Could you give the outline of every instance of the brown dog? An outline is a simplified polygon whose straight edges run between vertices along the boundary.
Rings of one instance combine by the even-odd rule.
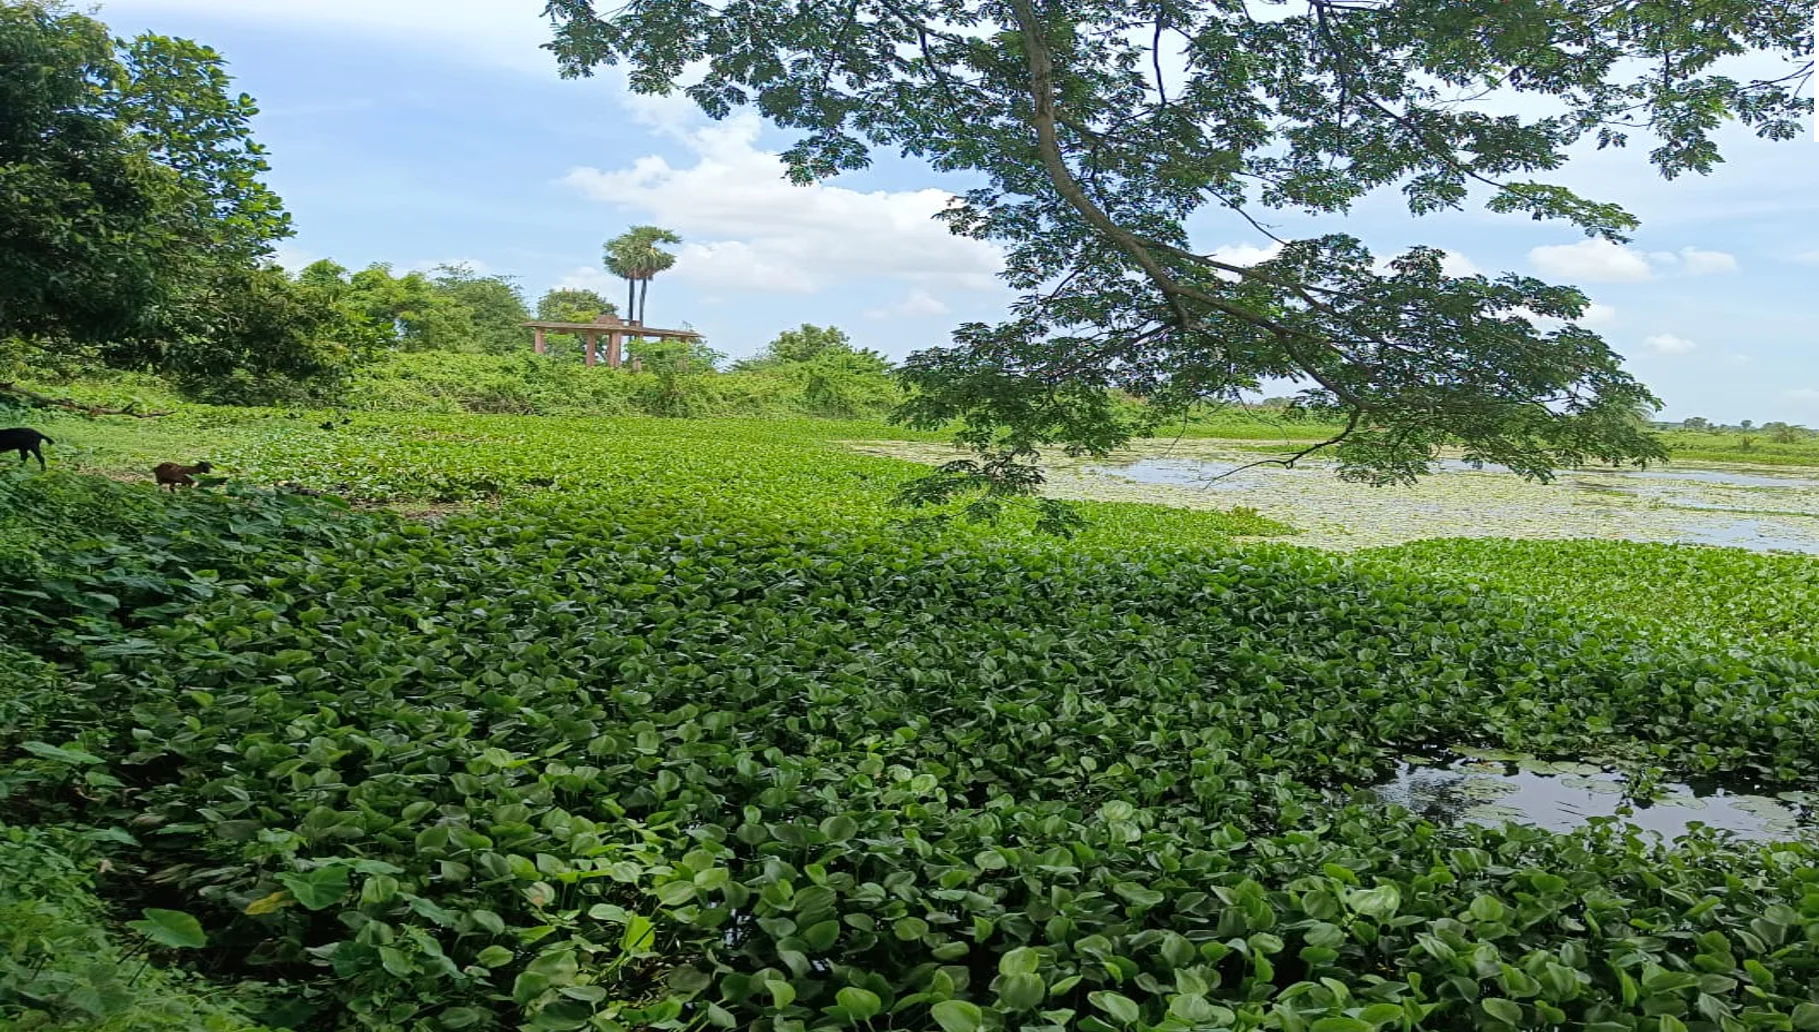
[[[163,463],[154,468],[153,473],[158,486],[168,488],[174,492],[177,487],[195,487],[194,474],[206,474],[212,471],[210,463],[203,461],[191,466],[187,466],[172,462]]]

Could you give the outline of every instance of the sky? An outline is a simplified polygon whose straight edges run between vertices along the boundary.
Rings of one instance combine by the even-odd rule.
[[[600,268],[601,243],[633,224],[660,224],[684,237],[676,267],[653,282],[648,323],[695,328],[727,356],[752,355],[780,331],[805,322],[843,327],[857,343],[896,357],[945,342],[958,323],[1000,318],[1012,296],[995,278],[1000,256],[990,244],[954,237],[930,217],[968,183],[883,152],[868,169],[804,188],[785,182],[776,155],[791,139],[747,114],[712,123],[681,98],[636,97],[610,69],[594,79],[561,80],[549,53],[541,0],[112,0],[97,11],[118,35],[148,30],[197,39],[221,50],[238,85],[261,103],[254,134],[270,150],[271,182],[291,210],[298,233],[280,247],[279,260],[292,269],[324,256],[354,269],[381,261],[403,270],[454,261],[515,278],[531,302],[552,286],[588,286],[623,304],[623,285]],[[1552,178],[1599,200],[1618,202],[1643,220],[1628,246],[1587,240],[1573,227],[1471,210],[1413,219],[1391,194],[1319,221],[1285,214],[1270,221],[1279,236],[1350,232],[1384,256],[1418,243],[1448,249],[1450,271],[1517,272],[1582,287],[1595,302],[1586,319],[1666,403],[1661,417],[1819,423],[1819,146],[1812,136],[1771,144],[1734,131],[1723,136],[1727,161],[1711,176],[1664,181],[1647,166],[1644,148],[1588,153]],[[1264,256],[1269,239],[1234,218],[1210,213],[1192,223],[1196,245],[1237,258]]]

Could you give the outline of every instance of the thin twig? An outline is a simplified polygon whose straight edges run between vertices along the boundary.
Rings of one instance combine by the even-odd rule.
[[[1348,421],[1346,427],[1332,437],[1311,445],[1284,459],[1262,459],[1241,465],[1207,479],[1204,484],[1209,485],[1225,478],[1250,469],[1266,465],[1277,465],[1286,469],[1294,467],[1295,463],[1315,452],[1340,443],[1348,437],[1356,429],[1360,416],[1359,411],[1353,410],[1348,413]]]

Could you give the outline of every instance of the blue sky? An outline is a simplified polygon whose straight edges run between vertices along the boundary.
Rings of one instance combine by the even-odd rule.
[[[402,269],[458,260],[517,278],[531,300],[553,285],[593,286],[617,300],[623,287],[599,269],[600,243],[632,223],[664,224],[685,236],[680,263],[651,287],[650,323],[694,326],[729,356],[752,354],[780,330],[804,322],[841,325],[859,342],[897,357],[942,342],[959,321],[996,319],[1010,296],[993,278],[997,255],[989,246],[952,237],[928,217],[962,183],[886,154],[871,169],[805,189],[782,182],[774,156],[789,140],[747,116],[712,124],[684,101],[630,97],[615,76],[563,82],[546,51],[540,0],[114,0],[98,13],[120,35],[149,29],[199,39],[222,50],[239,85],[262,104],[256,136],[271,149],[272,179],[299,230],[280,255],[289,266],[326,256],[354,268],[382,260]],[[1714,175],[1664,182],[1645,165],[1644,149],[1588,154],[1556,178],[1599,199],[1619,202],[1644,220],[1629,247],[1590,243],[1569,227],[1471,211],[1412,220],[1389,195],[1334,220],[1280,216],[1273,225],[1285,237],[1346,230],[1384,254],[1419,242],[1449,249],[1458,269],[1520,272],[1583,287],[1597,303],[1588,320],[1666,402],[1665,417],[1819,423],[1819,147],[1809,137],[1774,145],[1731,134],[1725,164]],[[1209,215],[1194,226],[1198,244],[1237,256],[1261,254],[1268,240],[1237,221]]]

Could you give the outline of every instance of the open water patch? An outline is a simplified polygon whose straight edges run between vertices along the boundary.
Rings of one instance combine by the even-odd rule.
[[[1302,529],[1301,544],[1344,548],[1373,546],[1423,538],[1465,536],[1628,539],[1744,548],[1753,551],[1819,554],[1819,479],[1747,471],[1678,467],[1661,470],[1584,469],[1563,471],[1554,482],[1527,481],[1494,464],[1475,465],[1454,456],[1437,461],[1437,474],[1412,484],[1378,487],[1341,481],[1332,462],[1317,460],[1285,469],[1255,451],[1198,445],[1198,452],[1179,447],[1176,454],[1129,454],[1120,461],[1061,466],[1050,479],[1058,494],[1194,505],[1245,505]]]
[[[1780,475],[1747,473],[1728,470],[1670,468],[1666,469],[1635,471],[1631,470],[1613,471],[1613,475],[1648,480],[1680,480],[1700,483],[1742,487],[1797,488],[1819,488],[1819,480],[1797,475]]]
[[[1208,488],[1218,490],[1245,490],[1259,487],[1259,480],[1244,475],[1247,471],[1238,471],[1238,464],[1234,463],[1224,468],[1198,459],[1147,458],[1116,466],[1089,466],[1090,472],[1115,476],[1141,483]]]
[[[1400,763],[1392,777],[1370,788],[1381,799],[1442,823],[1470,822],[1493,827],[1509,822],[1565,833],[1584,826],[1596,818],[1614,818],[1672,842],[1700,825],[1756,841],[1784,841],[1802,837],[1811,798],[1797,791],[1776,796],[1743,793],[1717,784],[1661,783],[1644,799],[1632,797],[1632,780],[1612,767],[1592,763],[1522,759],[1491,751],[1435,757],[1412,756]]]

